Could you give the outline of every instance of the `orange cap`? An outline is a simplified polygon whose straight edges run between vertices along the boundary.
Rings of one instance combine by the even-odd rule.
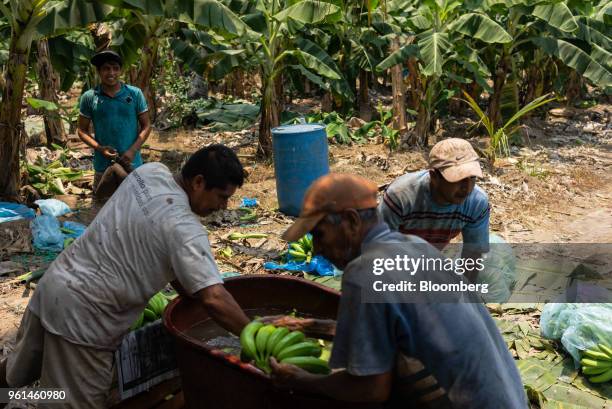
[[[315,227],[317,223],[327,215],[349,209],[359,210],[377,207],[377,198],[378,188],[374,182],[359,176],[347,174],[333,173],[321,177],[314,182],[305,193],[301,214],[285,232],[282,237],[285,241],[296,241]]]

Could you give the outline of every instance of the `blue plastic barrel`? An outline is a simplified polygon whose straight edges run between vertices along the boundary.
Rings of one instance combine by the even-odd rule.
[[[313,181],[329,172],[327,136],[325,130],[325,126],[320,124],[300,124],[282,126],[272,129],[277,195],[280,211],[290,216],[298,216],[301,210],[304,194]]]

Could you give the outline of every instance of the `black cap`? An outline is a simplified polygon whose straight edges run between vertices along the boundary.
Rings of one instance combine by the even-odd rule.
[[[91,64],[99,68],[102,65],[107,62],[115,62],[122,66],[123,62],[121,56],[113,50],[105,50],[100,52],[99,52],[93,56],[91,60]]]

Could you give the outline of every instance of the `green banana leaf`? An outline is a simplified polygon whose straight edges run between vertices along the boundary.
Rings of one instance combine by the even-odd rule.
[[[324,20],[331,23],[339,21],[342,17],[341,8],[335,5],[330,3],[312,0],[303,0],[272,16],[278,21],[285,22],[289,19],[305,24],[312,24],[321,22]]]
[[[445,56],[451,48],[448,33],[430,30],[424,33],[423,33],[418,36],[419,39],[417,43],[420,51],[420,59],[424,66],[422,69],[422,74],[426,76],[442,76],[443,72],[442,68],[445,62]]]
[[[224,34],[226,38],[234,38],[243,36],[252,33],[248,26],[224,4],[215,0],[176,0],[173,4],[172,10],[169,10],[169,17],[185,23],[192,23],[197,26],[215,29],[216,31]]]
[[[304,66],[320,75],[331,79],[338,80],[341,78],[339,74],[315,56],[298,49],[294,50],[287,50],[280,54],[275,63],[281,60],[287,56],[293,56],[297,58],[300,62]]]
[[[183,40],[175,38],[171,38],[170,41],[170,47],[175,57],[186,65],[197,74],[202,75],[206,68],[206,64],[204,63],[205,51],[202,50],[195,47],[191,44]]]
[[[583,16],[576,19],[578,26],[578,30],[572,34],[577,38],[582,40],[591,45],[595,44],[607,50],[612,50],[612,39],[609,37],[611,28],[598,21]]]
[[[512,41],[512,36],[505,31],[500,25],[486,15],[477,13],[468,13],[461,16],[449,26],[449,31],[454,30],[470,37],[476,38],[487,43],[508,43]]]
[[[564,32],[572,32],[578,29],[578,26],[572,13],[568,6],[563,1],[551,4],[540,4],[535,7],[532,13],[535,16],[545,21],[552,26]]]
[[[403,64],[408,58],[413,57],[419,57],[419,46],[415,44],[409,44],[399,48],[399,49],[391,54],[376,66],[376,71],[381,72],[398,64]]]
[[[590,55],[591,58],[596,61],[601,61],[604,66],[608,71],[612,72],[612,53],[600,47],[596,44],[591,44],[592,48],[592,51]]]
[[[341,72],[333,58],[322,48],[317,44],[310,40],[300,36],[294,41],[297,47],[304,52],[314,56],[337,73]],[[352,91],[344,76],[341,76],[341,78],[337,80],[329,80],[331,88],[335,93],[342,96],[347,99],[352,99],[354,96]]]
[[[56,104],[50,101],[43,100],[30,97],[29,96],[26,100],[26,101],[32,108],[37,109],[43,109],[49,111],[56,111],[60,108]]]
[[[167,16],[168,13],[166,12],[167,6],[167,1],[163,0],[99,0],[98,3],[103,3],[119,8],[131,10],[137,10],[145,14],[152,16]]]
[[[209,74],[209,78],[214,81],[221,79],[234,70],[238,68],[246,68],[246,49],[223,49],[212,53],[210,53],[204,57],[204,63],[208,66],[213,66]]]
[[[546,53],[559,59],[566,65],[572,68],[585,77],[590,80],[596,85],[604,88],[612,85],[612,73],[593,59],[585,52],[571,43],[563,40],[544,37],[532,38],[531,42],[542,49]]]
[[[89,60],[94,55],[94,50],[85,45],[83,39],[71,38],[74,36],[56,36],[48,39],[51,63],[60,77],[60,89],[63,91],[68,91],[74,82],[82,72],[86,72],[90,66]]]
[[[46,14],[36,26],[37,32],[42,36],[58,35],[63,33],[76,27],[84,27],[93,22],[102,21],[109,15],[113,8],[108,5],[85,0],[68,0],[59,2],[47,2],[52,6],[47,10]]]
[[[304,273],[304,278],[309,280],[339,291],[341,290],[341,277],[326,276],[322,276]]]
[[[303,66],[298,64],[287,66],[293,69],[300,73],[310,81],[315,84],[319,86],[321,89],[328,90],[330,89],[330,85],[326,82],[319,76],[313,73],[307,69]]]

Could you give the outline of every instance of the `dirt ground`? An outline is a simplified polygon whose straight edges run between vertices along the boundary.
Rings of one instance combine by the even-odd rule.
[[[523,127],[524,147],[513,148],[510,158],[498,159],[492,168],[484,162],[485,176],[479,184],[489,195],[491,206],[491,230],[512,243],[612,243],[612,105],[598,105],[587,110],[555,108],[551,110],[545,119],[532,119]],[[254,128],[240,132],[211,134],[201,130],[153,133],[143,152],[147,161],[162,161],[177,170],[190,152],[213,142],[221,142],[236,147],[248,173],[246,183],[231,200],[230,209],[238,208],[242,197],[258,198],[258,222],[241,227],[236,223],[236,212],[231,210],[207,220],[213,250],[217,252],[230,245],[235,255],[230,260],[222,256],[217,257],[222,272],[237,271],[243,273],[264,273],[263,263],[284,249],[278,235],[291,223],[291,219],[277,212],[277,204],[273,164],[254,161]],[[413,149],[389,154],[386,145],[373,141],[367,144],[347,146],[330,145],[330,166],[332,171],[354,173],[370,178],[382,187],[404,173],[426,168],[426,151]],[[0,346],[4,355],[10,351],[22,314],[33,291],[9,278],[0,278]],[[237,243],[225,240],[230,232],[266,232],[270,237]],[[456,127],[457,120],[449,119],[439,136],[468,136],[465,121]],[[80,220],[86,222],[95,215],[95,210],[80,212]],[[474,137],[470,139],[476,146],[484,147],[486,141]]]

